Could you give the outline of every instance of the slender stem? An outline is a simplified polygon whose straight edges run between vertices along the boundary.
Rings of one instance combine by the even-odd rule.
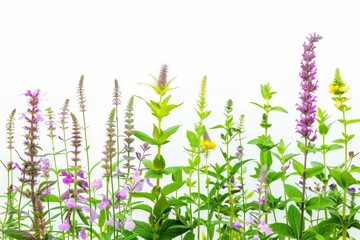
[[[344,126],[344,130],[343,134],[345,138],[344,149],[344,168],[346,172],[348,168],[348,140],[346,123],[345,110],[344,108],[342,111],[342,116],[344,121],[343,126]],[[347,218],[346,214],[347,190],[346,188],[343,188],[343,199],[342,218],[344,223],[345,223]],[[345,224],[343,224],[342,231],[342,239],[345,240],[347,239],[347,228]]]
[[[210,199],[209,188],[209,183],[208,166],[208,150],[205,154],[205,158],[206,162],[205,166],[206,182],[207,201],[207,216],[208,220],[206,228],[207,228],[207,235],[206,239],[209,239],[209,234],[210,236],[209,229],[211,221],[210,210],[210,204],[209,197]]]
[[[198,215],[197,218],[197,222],[198,226],[197,231],[198,238],[196,239],[200,239],[200,208],[201,204],[200,199],[201,201],[200,196],[200,185],[201,187],[200,180],[200,162],[197,167],[197,182],[198,190],[197,188],[198,193],[197,200],[197,211]]]
[[[302,199],[301,206],[300,225],[300,231],[299,240],[302,240],[303,238],[304,220],[305,201],[306,180],[307,176],[306,175],[307,162],[308,150],[306,149],[304,153],[304,172],[302,178]],[[305,138],[305,146],[307,149],[308,145],[308,140],[309,139]]]

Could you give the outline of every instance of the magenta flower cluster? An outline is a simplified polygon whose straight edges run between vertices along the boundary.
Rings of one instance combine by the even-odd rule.
[[[301,68],[300,76],[302,80],[301,83],[301,90],[300,95],[301,103],[296,105],[301,114],[299,120],[297,120],[297,132],[301,134],[305,139],[309,139],[311,141],[316,141],[316,132],[312,128],[313,123],[315,122],[316,114],[316,97],[314,94],[318,87],[318,82],[316,79],[316,75],[317,71],[314,60],[315,56],[314,49],[316,48],[314,44],[322,39],[321,35],[313,34],[307,38],[308,42],[303,44],[304,51],[302,55]]]

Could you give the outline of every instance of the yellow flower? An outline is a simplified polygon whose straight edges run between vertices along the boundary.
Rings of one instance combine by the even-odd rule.
[[[214,150],[216,148],[216,144],[215,142],[210,140],[204,140],[206,139],[202,140],[201,139],[200,144],[202,148],[202,149],[207,150]]]
[[[339,86],[332,83],[331,85],[330,83],[330,88],[329,92],[332,94],[337,95],[341,95],[348,92],[350,88],[347,86]]]

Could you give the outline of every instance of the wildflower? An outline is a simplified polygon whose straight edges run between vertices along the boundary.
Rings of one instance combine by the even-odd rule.
[[[216,148],[216,144],[215,141],[211,141],[210,137],[207,131],[205,131],[203,137],[203,138],[204,139],[200,140],[200,144],[202,148],[202,149],[207,150],[214,150]]]
[[[236,230],[241,228],[242,226],[240,222],[238,221],[237,221],[233,223],[233,228],[236,229]]]
[[[81,232],[80,230],[79,235],[80,239],[85,240],[86,240],[87,236],[86,232],[84,227],[82,227]]]
[[[351,195],[355,193],[356,189],[353,187],[349,187],[347,190],[347,192]]]
[[[98,207],[100,210],[104,209],[109,206],[110,202],[106,195],[104,194],[103,193],[103,198],[101,202],[99,203]]]
[[[257,235],[256,234],[252,240],[260,240],[259,236]]]
[[[68,172],[70,173],[67,173],[66,177],[63,179],[63,183],[69,185],[67,184],[71,184],[73,181],[73,177],[72,173]]]
[[[148,185],[148,186],[153,187],[153,185],[150,180],[149,178],[145,178],[145,180]]]
[[[329,188],[331,191],[335,189],[336,188],[336,184],[334,183],[333,183],[329,185]]]
[[[266,224],[264,219],[261,219],[259,224],[258,227],[261,231],[262,231],[267,235],[269,235],[273,233],[273,232],[270,227]]]
[[[100,189],[101,187],[102,189],[102,181],[103,180],[99,179],[97,180],[93,183],[91,185],[92,188],[96,190]]]
[[[256,220],[250,215],[248,220],[246,222],[245,220],[245,225],[248,226],[251,224],[256,223]]]
[[[93,209],[88,206],[84,205],[81,209],[86,212],[90,213],[90,215],[89,222],[91,223],[95,221],[95,220],[99,218],[99,216],[94,209]]]
[[[129,231],[133,231],[134,227],[135,229],[135,224],[132,219],[131,216],[128,216],[124,224],[124,229]]]
[[[64,200],[68,198],[71,192],[69,188],[64,194],[59,197],[63,200]]]
[[[316,138],[316,132],[312,131],[312,126],[315,121],[316,115],[316,107],[314,103],[316,101],[316,97],[314,94],[318,87],[318,81],[315,81],[315,78],[317,71],[314,60],[315,56],[314,49],[316,48],[314,44],[323,38],[319,35],[313,34],[308,38],[308,43],[303,43],[304,51],[302,55],[303,59],[301,63],[301,69],[300,76],[302,80],[301,83],[302,92],[300,94],[301,103],[297,104],[297,110],[299,110],[301,114],[299,120],[297,120],[297,132],[301,134],[305,138],[313,142]]]
[[[111,220],[106,221],[105,224],[110,225],[114,225],[114,220],[112,216],[110,219]],[[121,229],[121,224],[117,218],[115,221],[115,227],[119,229],[120,227]]]
[[[57,227],[59,227],[59,230],[64,231],[65,231],[69,230],[71,226],[70,223],[70,219],[68,218],[66,218],[63,224],[61,224]]]
[[[74,198],[70,198],[65,204],[67,207],[71,209],[72,208],[76,208],[77,207],[76,202]]]
[[[87,203],[88,201],[85,197],[79,194],[78,193],[77,197],[81,203]]]
[[[120,199],[127,199],[129,193],[129,189],[126,187],[123,188],[125,189],[120,190],[116,195],[117,198]]]
[[[290,161],[289,161],[284,165],[281,167],[281,170],[284,171],[288,170],[292,163],[291,159]]]
[[[39,161],[40,161],[40,168],[44,176],[47,178],[49,177],[50,169],[50,163],[48,158],[41,157]]]

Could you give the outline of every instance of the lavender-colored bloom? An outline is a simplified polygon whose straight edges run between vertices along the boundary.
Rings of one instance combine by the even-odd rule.
[[[82,227],[81,232],[80,230],[79,235],[80,239],[85,240],[86,240],[87,237],[86,232],[84,227]]]
[[[111,216],[110,220],[106,221],[105,224],[109,225],[113,225],[114,224],[114,220]],[[115,227],[119,229],[120,227],[121,229],[121,224],[117,218],[115,221]]]
[[[78,173],[78,176],[83,179],[87,179],[86,178],[83,171],[80,170]]]
[[[131,216],[128,216],[124,224],[124,229],[129,231],[133,231],[133,230],[135,227],[135,223],[133,221]]]
[[[96,190],[102,188],[102,181],[103,180],[99,179],[97,180],[93,183],[91,185],[92,188]]]
[[[329,185],[329,188],[331,191],[335,189],[336,188],[336,184],[334,183],[333,183]]]
[[[88,206],[84,205],[83,207],[82,205],[82,210],[86,212],[90,213],[90,215],[89,222],[91,223],[95,221],[95,220],[99,218],[99,216],[94,209],[93,209]]]
[[[110,202],[106,195],[104,194],[103,193],[103,198],[101,202],[98,204],[98,208],[101,210],[104,209],[109,206]]]
[[[145,178],[145,180],[148,185],[148,186],[153,187],[154,186],[151,182],[149,178]]]
[[[76,208],[77,207],[76,202],[74,198],[71,198],[65,203],[65,207],[66,206],[71,209],[72,208]]]
[[[354,187],[349,187],[347,190],[348,193],[350,194],[354,194],[356,190]]]
[[[292,163],[291,159],[290,161],[288,161],[285,165],[281,167],[281,170],[284,171],[288,170]]]
[[[300,112],[300,119],[297,120],[297,132],[301,134],[304,138],[314,142],[316,138],[316,132],[312,128],[316,118],[316,107],[314,103],[316,102],[316,97],[314,94],[318,87],[318,81],[314,80],[317,72],[314,59],[315,57],[314,49],[316,48],[314,44],[323,38],[320,35],[314,34],[307,38],[308,42],[303,44],[304,50],[303,55],[302,53],[303,58],[301,62],[301,69],[300,76],[302,80],[301,83],[301,90],[300,95],[301,103],[297,104],[297,108]]]
[[[83,196],[78,194],[77,197],[81,203],[86,203],[89,201]]]
[[[261,219],[259,224],[258,227],[261,231],[262,231],[267,235],[269,235],[273,233],[273,232],[270,227],[266,224],[264,219]]]
[[[249,226],[251,224],[256,223],[256,221],[250,214],[249,218],[245,223],[246,226]]]
[[[256,234],[252,240],[260,240],[259,236],[257,235]]]
[[[68,199],[69,195],[70,195],[71,191],[68,189],[64,194],[59,197],[63,200]]]
[[[49,177],[50,169],[50,162],[48,158],[41,157],[39,160],[40,162],[40,168],[44,176],[47,178]]]
[[[64,231],[65,231],[69,230],[71,226],[70,223],[70,219],[68,218],[66,218],[63,224],[61,224],[57,227],[59,227],[59,230]]]
[[[123,188],[125,189],[120,190],[116,195],[117,198],[120,199],[127,199],[129,193],[129,189],[126,187]]]
[[[233,228],[236,229],[240,229],[242,226],[240,222],[237,221],[233,223]]]

